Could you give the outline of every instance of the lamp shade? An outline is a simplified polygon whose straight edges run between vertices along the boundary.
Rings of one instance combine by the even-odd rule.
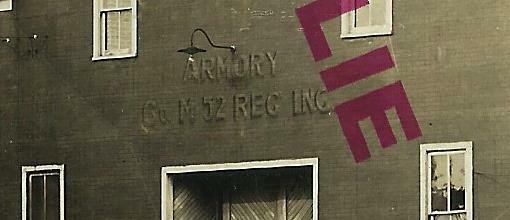
[[[177,52],[181,52],[184,53],[191,55],[191,56],[197,53],[206,52],[207,50],[195,47],[196,46],[190,46],[190,47],[183,49],[178,50]]]

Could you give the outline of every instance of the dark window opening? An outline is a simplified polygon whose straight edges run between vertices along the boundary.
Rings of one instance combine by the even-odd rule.
[[[58,170],[49,170],[51,171],[37,172],[31,172],[27,174],[27,220],[60,220],[60,174]]]

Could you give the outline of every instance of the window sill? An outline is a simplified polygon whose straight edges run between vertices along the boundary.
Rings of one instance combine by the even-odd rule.
[[[366,37],[383,36],[392,35],[392,31],[381,31],[381,32],[363,33],[342,33],[340,36],[340,38],[344,39],[361,38]]]
[[[114,55],[104,56],[94,56],[92,57],[92,61],[110,60],[118,59],[122,59],[133,58],[137,56],[136,52],[131,54]]]

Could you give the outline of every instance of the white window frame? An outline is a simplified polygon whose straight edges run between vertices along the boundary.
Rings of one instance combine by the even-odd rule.
[[[464,151],[465,159],[465,176],[466,180],[465,203],[466,220],[473,220],[473,209],[472,202],[473,194],[472,190],[473,176],[472,151],[473,143],[469,141],[467,142],[421,144],[420,147],[420,214],[420,220],[428,220],[430,214],[443,214],[439,212],[431,213],[430,201],[431,197],[429,190],[431,182],[428,172],[431,168],[431,164],[429,158],[431,154],[446,153],[454,151]],[[444,214],[455,214],[457,211],[451,211],[449,212],[444,212]]]
[[[103,9],[103,0],[94,0],[93,5],[93,53],[92,60],[95,61],[109,59],[115,59],[137,57],[137,0],[131,0],[131,7],[121,7],[113,9]],[[131,47],[132,47],[131,53],[110,55],[103,55],[104,50],[105,40],[103,36],[105,35],[105,31],[103,27],[104,22],[101,17],[101,13],[111,11],[122,11],[125,10],[132,10],[132,29],[131,33],[132,43]]]
[[[21,198],[22,204],[22,220],[27,220],[27,195],[28,197],[27,190],[27,179],[28,173],[42,171],[42,172],[47,171],[58,170],[59,179],[60,201],[60,220],[65,220],[65,199],[64,194],[65,196],[64,181],[64,165],[41,165],[39,166],[22,166],[22,200]]]
[[[226,171],[240,170],[259,169],[276,168],[295,167],[312,166],[312,178],[313,182],[312,185],[313,191],[312,200],[313,220],[318,220],[318,175],[319,163],[318,158],[307,158],[303,159],[278,160],[266,161],[260,161],[246,162],[232,163],[210,164],[179,166],[172,166],[162,167],[161,176],[161,214],[162,220],[173,220],[173,211],[168,212],[167,209],[173,210],[173,186],[172,175],[177,174],[199,172]]]
[[[8,0],[9,6],[5,8],[0,8],[0,11],[8,11],[12,10],[12,0]]]
[[[385,17],[386,21],[384,25],[374,25],[362,27],[355,27],[355,23],[356,19],[355,18],[356,10],[346,13],[341,16],[341,38],[350,38],[363,37],[383,35],[388,35],[392,34],[392,27],[393,19],[392,7],[393,9],[392,2],[394,0],[383,0],[387,2],[386,3],[386,15]],[[369,7],[369,5],[361,7]],[[382,0],[376,0],[381,2]]]

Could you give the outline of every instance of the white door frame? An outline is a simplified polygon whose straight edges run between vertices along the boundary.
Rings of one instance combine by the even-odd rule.
[[[295,167],[308,166],[312,166],[313,194],[312,196],[313,220],[318,220],[318,169],[319,163],[318,158],[306,158],[302,159],[275,160],[267,161],[256,161],[232,163],[210,164],[191,165],[179,166],[172,166],[162,167],[161,176],[161,220],[173,220],[173,211],[167,212],[167,210],[173,210],[173,202],[168,202],[173,200],[173,189],[172,174],[177,174],[199,172],[226,171],[231,170],[265,169],[270,168]]]

